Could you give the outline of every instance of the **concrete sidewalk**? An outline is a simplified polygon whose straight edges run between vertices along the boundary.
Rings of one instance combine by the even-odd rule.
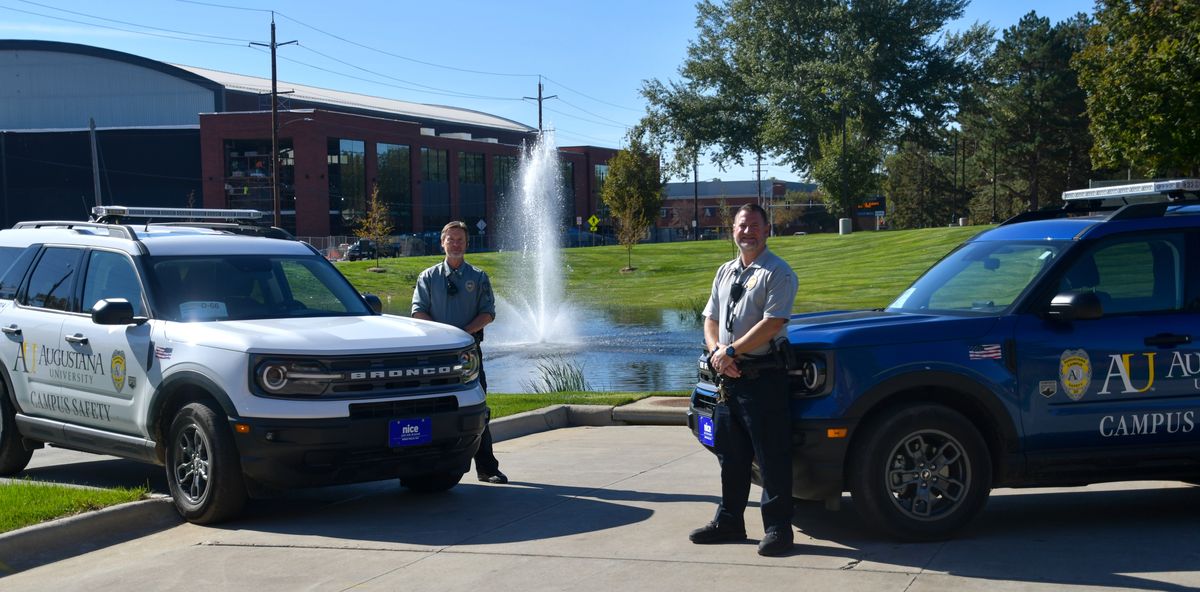
[[[281,499],[251,503],[242,519],[213,528],[186,524],[1,578],[4,591],[47,590],[125,591],[146,589],[317,590],[657,590],[687,587],[727,590],[854,590],[900,592],[955,590],[1192,590],[1200,587],[1200,514],[1200,489],[1177,483],[1118,484],[1061,491],[1045,490],[997,490],[981,518],[956,541],[905,545],[878,538],[861,524],[848,497],[841,512],[826,512],[818,503],[797,506],[797,548],[790,557],[760,558],[753,543],[762,532],[755,503],[747,511],[748,542],[700,547],[687,542],[687,532],[711,519],[720,489],[716,461],[684,427],[625,425],[551,430],[501,442],[495,449],[513,482],[503,487],[468,481],[441,495],[420,495],[400,489],[393,481],[296,491]]]
[[[24,475],[43,481],[105,487],[146,485],[153,492],[150,499],[80,514],[0,534],[0,577],[126,541],[181,524],[182,520],[170,500],[162,468],[113,458],[53,448],[37,451]],[[496,419],[490,423],[494,440],[498,442],[555,429],[578,426],[653,425],[686,425],[687,397],[650,397],[621,407],[585,405],[559,405]]]

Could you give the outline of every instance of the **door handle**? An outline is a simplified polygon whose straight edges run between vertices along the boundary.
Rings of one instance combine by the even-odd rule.
[[[22,330],[18,326],[13,324],[8,325],[10,326],[0,327],[0,331],[8,335],[22,335]]]
[[[78,333],[74,335],[69,335],[65,336],[65,340],[73,344],[84,345],[88,344],[88,338]]]
[[[1165,348],[1191,343],[1192,340],[1190,335],[1184,335],[1164,333],[1145,338],[1144,342],[1146,346]]]

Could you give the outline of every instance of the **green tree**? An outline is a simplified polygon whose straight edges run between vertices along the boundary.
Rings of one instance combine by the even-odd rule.
[[[616,222],[618,242],[627,248],[627,272],[635,269],[632,265],[632,248],[643,238],[658,214],[664,198],[663,192],[664,182],[660,175],[658,156],[650,151],[637,132],[630,134],[628,147],[619,151],[609,162],[608,174],[601,191],[601,198]]]
[[[836,217],[849,217],[853,225],[857,227],[856,207],[861,198],[878,189],[878,179],[874,172],[880,162],[881,156],[876,144],[864,137],[861,120],[855,118],[847,122],[844,129],[821,136],[819,144],[819,154],[811,168],[811,176],[821,187],[821,195],[825,202],[829,213]]]
[[[1200,109],[1196,103],[1200,93],[1200,3],[1193,0],[1097,0],[1096,25],[1087,32],[1086,45],[1073,62],[1078,71],[1080,84],[1087,93],[1087,111],[1091,119],[1091,132],[1095,139],[1092,156],[1097,165],[1118,168],[1128,167],[1134,175],[1165,176],[1175,174],[1200,175]]]
[[[743,164],[745,155],[769,155],[785,161],[796,171],[809,171],[822,159],[821,139],[839,131],[848,117],[861,121],[862,150],[871,152],[890,139],[926,135],[942,123],[959,87],[964,85],[991,37],[986,26],[975,26],[963,35],[942,33],[946,23],[960,16],[967,0],[931,0],[916,2],[829,0],[726,0],[719,3],[709,0],[698,3],[697,35],[680,70],[683,82],[646,81],[641,89],[648,102],[648,116],[642,120],[652,135],[685,151],[711,145],[717,162]]]
[[[367,212],[356,230],[356,236],[370,240],[376,245],[375,254],[376,267],[379,268],[379,258],[384,247],[390,239],[393,228],[388,207],[379,197],[379,185],[374,185],[367,206]]]
[[[985,62],[986,82],[979,92],[980,100],[961,117],[966,135],[982,148],[975,153],[977,171],[997,169],[1004,202],[1012,202],[1016,211],[1034,210],[1059,203],[1062,191],[1085,185],[1092,168],[1088,154],[1092,145],[1085,108],[1085,96],[1070,65],[1071,58],[1082,46],[1089,19],[1082,14],[1052,26],[1049,20],[1030,11],[1016,25],[1005,30],[993,53]],[[975,177],[978,193],[987,195],[985,200],[976,199],[976,210],[987,210],[991,191],[991,174]]]

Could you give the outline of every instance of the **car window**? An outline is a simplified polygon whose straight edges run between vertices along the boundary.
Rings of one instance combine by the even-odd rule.
[[[15,298],[20,285],[40,249],[40,245],[33,245],[22,250],[20,254],[12,264],[6,266],[6,270],[0,278],[0,299],[11,300]]]
[[[135,269],[131,260],[123,254],[105,251],[94,251],[90,253],[83,293],[82,305],[86,313],[90,312],[98,301],[108,298],[123,298],[129,301],[133,307],[135,316],[145,316],[145,307],[142,295],[142,289]]]
[[[1104,314],[1123,314],[1174,311],[1182,310],[1184,303],[1184,240],[1181,234],[1169,234],[1145,237],[1123,238],[1105,242],[1089,250],[1064,273],[1059,283],[1059,291],[1088,291],[1096,293],[1101,302]]]
[[[353,287],[322,257],[240,255],[217,257],[208,256],[155,258],[148,267],[147,276],[155,295],[155,315],[168,320],[191,322],[329,316],[365,315],[371,314]]]
[[[81,249],[51,247],[46,249],[36,264],[31,276],[28,288],[22,303],[30,306],[65,311],[71,309],[71,297],[78,273]]]

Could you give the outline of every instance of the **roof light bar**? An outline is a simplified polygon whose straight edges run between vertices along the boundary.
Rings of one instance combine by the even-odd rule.
[[[99,219],[109,217],[136,218],[178,218],[194,220],[257,220],[263,218],[264,213],[258,210],[242,209],[207,209],[173,208],[132,207],[120,206],[95,206],[91,211],[94,218]]]
[[[1067,202],[1081,200],[1115,199],[1154,196],[1165,196],[1170,193],[1181,192],[1195,192],[1200,191],[1200,179],[1176,179],[1172,180],[1151,182],[1067,191],[1063,192],[1062,199]]]

